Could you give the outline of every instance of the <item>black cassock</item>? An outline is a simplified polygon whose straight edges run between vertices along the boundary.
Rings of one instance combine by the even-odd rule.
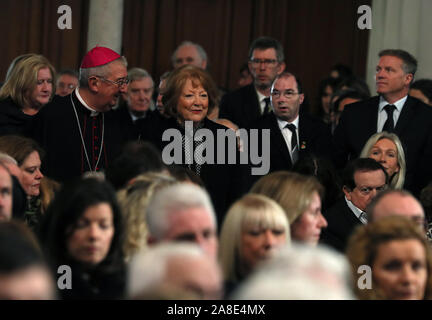
[[[38,113],[34,118],[28,135],[36,140],[47,153],[42,160],[42,170],[45,175],[60,182],[64,182],[79,176],[88,171],[103,171],[121,151],[122,146],[131,138],[131,129],[115,117],[113,111],[94,114],[79,101],[74,91],[71,95],[64,97],[57,96]],[[77,115],[79,120],[78,126]],[[76,115],[74,110],[75,105]]]

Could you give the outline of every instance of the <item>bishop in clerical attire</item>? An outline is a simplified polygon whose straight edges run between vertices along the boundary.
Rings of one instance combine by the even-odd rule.
[[[128,83],[126,59],[107,47],[95,47],[87,53],[83,59],[80,69],[79,86],[71,94],[64,97],[57,96],[35,116],[29,135],[40,143],[46,153],[43,163],[44,174],[61,182],[80,176],[86,172],[98,172],[104,170],[120,152],[123,144],[131,138],[131,128],[122,128],[122,123],[116,120],[111,109],[115,106],[120,95],[126,92]]]

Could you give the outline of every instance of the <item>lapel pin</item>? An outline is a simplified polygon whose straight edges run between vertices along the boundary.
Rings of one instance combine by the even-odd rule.
[[[306,149],[306,141],[302,141],[300,148],[302,150]]]

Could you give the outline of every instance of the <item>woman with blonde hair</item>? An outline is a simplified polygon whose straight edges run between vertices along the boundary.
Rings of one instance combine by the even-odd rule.
[[[388,174],[390,187],[396,189],[402,189],[405,181],[406,168],[405,153],[401,142],[396,134],[383,131],[371,136],[365,144],[359,157],[364,158],[370,157],[380,163],[385,169]]]
[[[350,238],[346,253],[352,268],[354,290],[359,299],[366,300],[375,300],[379,299],[392,300],[419,300],[432,298],[432,254],[430,246],[425,236],[420,231],[417,225],[407,217],[401,216],[388,216],[359,227]],[[365,278],[365,271],[369,269],[369,279]],[[363,283],[368,288],[359,287],[359,283]]]
[[[165,174],[159,173],[151,172],[137,176],[133,182],[126,187],[117,192],[117,197],[123,213],[125,223],[126,237],[123,247],[126,261],[129,261],[134,254],[147,247],[147,242],[148,232],[145,220],[146,218],[146,211],[149,201],[153,194],[164,187],[177,183],[177,180]]]
[[[324,193],[324,189],[315,177],[298,174],[293,172],[283,171],[277,171],[261,178],[252,187],[251,192],[264,195],[274,200],[284,209],[290,224],[292,239],[316,245],[320,239],[321,229],[327,227],[327,222],[321,212],[321,199]]]
[[[55,78],[55,69],[47,59],[43,55],[29,54],[18,61],[11,71],[9,77],[0,90],[0,135],[9,134],[24,134],[28,123],[33,116],[46,104],[51,100],[55,93],[54,76]]]
[[[221,231],[219,246],[219,258],[226,283],[226,294],[228,295],[245,277],[249,275],[260,262],[269,258],[274,252],[279,247],[290,243],[290,234],[289,223],[283,210],[276,202],[265,196],[254,194],[247,194],[231,206],[224,220]]]

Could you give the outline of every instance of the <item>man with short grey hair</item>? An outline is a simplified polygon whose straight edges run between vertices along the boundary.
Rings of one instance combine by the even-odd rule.
[[[171,58],[173,67],[176,69],[184,65],[192,65],[196,66],[205,70],[207,66],[207,55],[205,51],[202,46],[196,43],[189,41],[184,41],[177,47],[173,54]]]
[[[213,257],[216,257],[218,245],[217,234],[217,225],[215,213],[209,195],[203,189],[198,186],[187,183],[181,183],[164,188],[156,193],[151,199],[147,209],[146,218],[149,234],[149,244],[170,241],[187,241],[196,243],[208,254]]]
[[[216,260],[209,256],[195,244],[170,242],[156,245],[134,256],[129,266],[128,279],[128,298],[134,299],[220,299],[222,294],[222,274],[219,266]]]
[[[376,91],[378,95],[366,100],[347,105],[342,112],[338,125],[334,132],[334,147],[333,157],[336,165],[342,168],[348,160],[357,158],[368,139],[375,133],[385,131],[394,133],[398,136],[405,148],[405,152],[407,169],[404,187],[417,195],[420,191],[432,178],[432,118],[432,108],[415,98],[409,96],[409,90],[417,69],[417,60],[409,52],[398,49],[387,49],[380,52],[375,74],[376,86]]]
[[[128,129],[122,127],[122,123],[118,121],[111,110],[116,105],[121,94],[126,92],[128,83],[126,59],[107,47],[95,47],[86,54],[80,67],[79,86],[70,95],[63,97],[57,96],[36,115],[29,135],[38,141],[46,153],[43,163],[43,170],[46,175],[60,182],[64,182],[79,176],[87,172],[97,172],[105,169],[120,152],[123,144],[130,138]]]
[[[154,104],[152,97],[154,90],[154,83],[150,74],[145,70],[141,68],[133,68],[128,71],[129,83],[127,92],[123,93],[123,98],[124,102],[120,106],[115,112],[118,116],[120,121],[124,122],[124,127],[129,128],[134,139],[138,138],[140,127],[144,122],[140,122],[148,117],[152,117],[153,113],[152,108],[154,108]]]

